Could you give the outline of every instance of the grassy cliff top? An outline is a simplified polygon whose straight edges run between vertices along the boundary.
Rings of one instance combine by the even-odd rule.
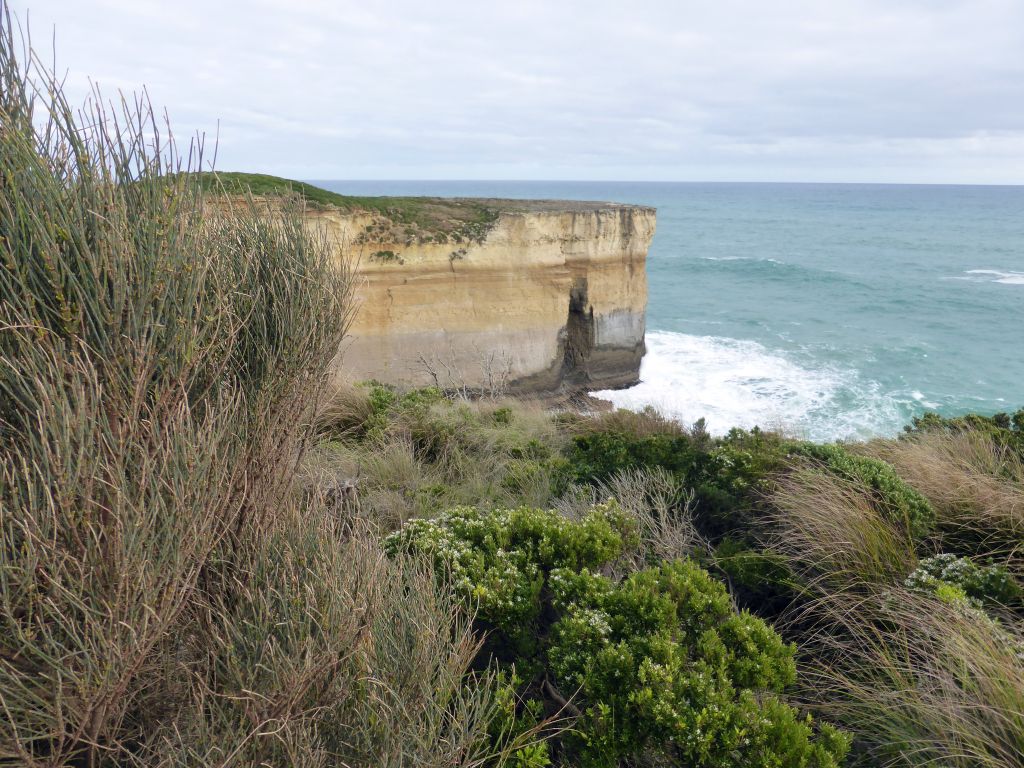
[[[470,239],[477,239],[488,231],[502,212],[581,212],[607,209],[620,210],[640,207],[614,203],[555,200],[521,200],[486,198],[397,197],[385,196],[355,196],[339,194],[307,183],[265,174],[233,172],[200,173],[202,185],[209,190],[223,189],[230,194],[243,194],[248,192],[261,197],[296,194],[312,207],[323,209],[335,208],[346,211],[364,211],[381,215],[398,227],[408,229],[407,235],[461,235]]]

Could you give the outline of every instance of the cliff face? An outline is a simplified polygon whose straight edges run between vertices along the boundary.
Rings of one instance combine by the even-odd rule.
[[[396,226],[383,213],[321,209],[306,213],[337,243],[340,251],[358,259],[358,309],[340,360],[344,376],[357,380],[370,379],[407,386],[439,385],[444,388],[508,389],[511,393],[554,396],[590,389],[624,387],[636,382],[644,346],[647,288],[644,260],[656,226],[654,209],[605,203],[484,201],[494,215],[470,228],[435,236]]]

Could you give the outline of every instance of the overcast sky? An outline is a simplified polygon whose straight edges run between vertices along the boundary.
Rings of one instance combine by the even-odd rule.
[[[575,179],[1024,183],[1024,0],[545,0],[245,0],[10,0],[22,22],[27,10],[36,47],[47,51],[55,35],[58,66],[73,93],[84,96],[90,77],[108,93],[147,87],[153,102],[167,109],[178,134],[219,131],[219,169],[268,172],[302,179]]]

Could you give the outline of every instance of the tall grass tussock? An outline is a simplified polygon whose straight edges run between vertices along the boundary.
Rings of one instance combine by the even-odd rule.
[[[859,764],[889,766],[949,766],[956,768],[1008,768],[1021,765],[1024,757],[1024,632],[1020,620],[1002,616],[999,620],[963,603],[894,586],[884,589],[845,590],[821,594],[802,616],[813,628],[804,633],[805,686],[819,713],[861,735]]]
[[[351,310],[351,275],[318,234],[305,228],[297,203],[273,214],[241,199],[226,207],[194,180],[203,160],[201,144],[181,152],[144,99],[105,103],[97,93],[80,113],[67,102],[57,81],[20,45],[9,12],[0,19],[0,762],[28,765],[476,765],[495,751],[487,731],[496,702],[494,677],[469,671],[478,641],[463,610],[426,565],[414,559],[385,557],[377,539],[338,523],[319,494],[301,494],[294,477],[312,438],[315,413]]]
[[[1020,576],[1024,576],[1024,455],[995,441],[981,431],[928,431],[897,441],[878,441],[866,444],[862,450],[892,464],[900,474],[921,491],[936,509],[940,526],[944,536],[983,555],[1000,554]]]
[[[800,465],[780,479],[773,496],[773,545],[805,578],[806,594],[793,606],[788,624],[803,653],[805,694],[819,713],[858,734],[857,765],[985,767],[1024,765],[1024,614],[1020,611],[1019,456],[981,430],[929,430],[896,440],[876,441],[851,448],[887,462],[929,501],[936,514],[936,527],[927,537],[915,540],[908,529],[884,515],[869,487],[830,477]]]

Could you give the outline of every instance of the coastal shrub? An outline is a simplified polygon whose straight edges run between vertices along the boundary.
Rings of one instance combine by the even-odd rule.
[[[974,414],[948,418],[933,412],[929,412],[912,419],[912,424],[903,428],[908,437],[928,433],[957,433],[972,432],[984,434],[996,444],[1014,451],[1020,456],[1024,458],[1024,407],[1013,414],[999,413],[989,416]]]
[[[698,460],[687,435],[655,434],[639,437],[612,431],[581,435],[574,438],[569,456],[575,479],[582,482],[588,482],[605,480],[617,472],[642,467],[661,467],[674,473],[689,474]]]
[[[500,637],[508,641],[509,647],[494,646],[498,653],[532,656],[540,636],[541,592],[545,585],[548,572],[554,567],[596,568],[614,559],[637,540],[633,522],[614,502],[594,507],[581,521],[571,522],[551,512],[530,508],[502,509],[486,512],[469,507],[451,509],[432,519],[412,520],[384,541],[389,552],[413,551],[430,553],[438,566],[447,569],[456,588],[468,603],[476,605],[480,619],[502,630]]]
[[[678,434],[659,432],[638,435],[621,431],[592,432],[575,437],[568,454],[570,471],[577,482],[600,482],[623,470],[658,467],[673,473],[687,487],[695,490],[696,521],[705,536],[715,539],[727,534],[742,537],[750,533],[752,519],[772,476],[784,467],[790,440],[755,429],[750,431],[733,430],[724,438],[713,439],[702,433]]]
[[[827,469],[823,459],[796,466],[777,481],[771,500],[771,550],[785,557],[790,568],[802,577],[801,598],[790,607],[783,631],[799,643],[803,663],[802,690],[819,715],[840,724],[855,735],[855,765],[989,767],[1020,764],[1024,733],[1024,637],[1020,614],[1020,584],[1015,557],[1021,543],[1014,510],[1019,508],[1018,463],[1012,453],[979,430],[921,430],[898,440],[883,440],[843,448],[881,460],[927,499],[936,517],[926,541],[916,540],[900,516],[889,511],[898,505],[882,503],[873,477],[839,462],[840,473]],[[940,546],[958,549],[918,560],[918,553]]]
[[[540,509],[493,510],[453,509],[432,520],[414,520],[385,541],[390,553],[430,553],[437,569],[445,569],[468,605],[476,606],[481,628],[487,630],[486,651],[523,678],[523,698],[543,701],[545,710],[573,716],[572,730],[552,740],[552,757],[564,764],[610,767],[648,753],[695,766],[839,766],[848,746],[846,738],[826,723],[816,726],[778,697],[795,679],[794,651],[763,621],[734,608],[724,587],[691,560],[675,560],[634,572],[618,582],[600,571],[639,543],[637,522],[612,501],[597,505],[577,521]]]
[[[618,471],[642,467],[660,467],[673,473],[695,491],[698,522],[706,535],[714,539],[727,535],[741,539],[750,538],[764,509],[764,500],[775,478],[792,467],[794,458],[811,459],[828,471],[849,480],[862,483],[871,488],[881,509],[894,520],[902,521],[916,538],[922,538],[930,532],[935,520],[935,513],[928,501],[900,477],[892,467],[880,460],[851,453],[839,445],[821,445],[791,440],[756,428],[749,430],[733,429],[723,438],[711,438],[698,430],[676,433],[656,430],[642,433],[619,426],[620,421],[610,421],[611,428],[601,432],[592,427],[574,438],[568,455],[570,468],[576,482],[601,482]]]
[[[785,558],[777,553],[751,546],[744,542],[726,537],[714,548],[710,563],[727,581],[730,592],[740,605],[755,606],[761,616],[778,616],[790,605],[801,589],[799,582]]]
[[[1005,607],[1021,607],[1024,590],[1004,566],[996,564],[978,565],[968,558],[946,553],[921,560],[916,568],[908,577],[905,583],[908,588],[923,591],[939,592],[946,585],[956,588],[979,606],[993,604]]]
[[[727,535],[755,544],[761,527],[760,520],[765,510],[765,500],[773,485],[774,480],[787,466],[787,459],[795,443],[776,433],[763,431],[756,427],[750,430],[731,429],[725,437],[707,442],[709,460],[695,486],[701,502],[701,517],[709,534],[717,538]]]

